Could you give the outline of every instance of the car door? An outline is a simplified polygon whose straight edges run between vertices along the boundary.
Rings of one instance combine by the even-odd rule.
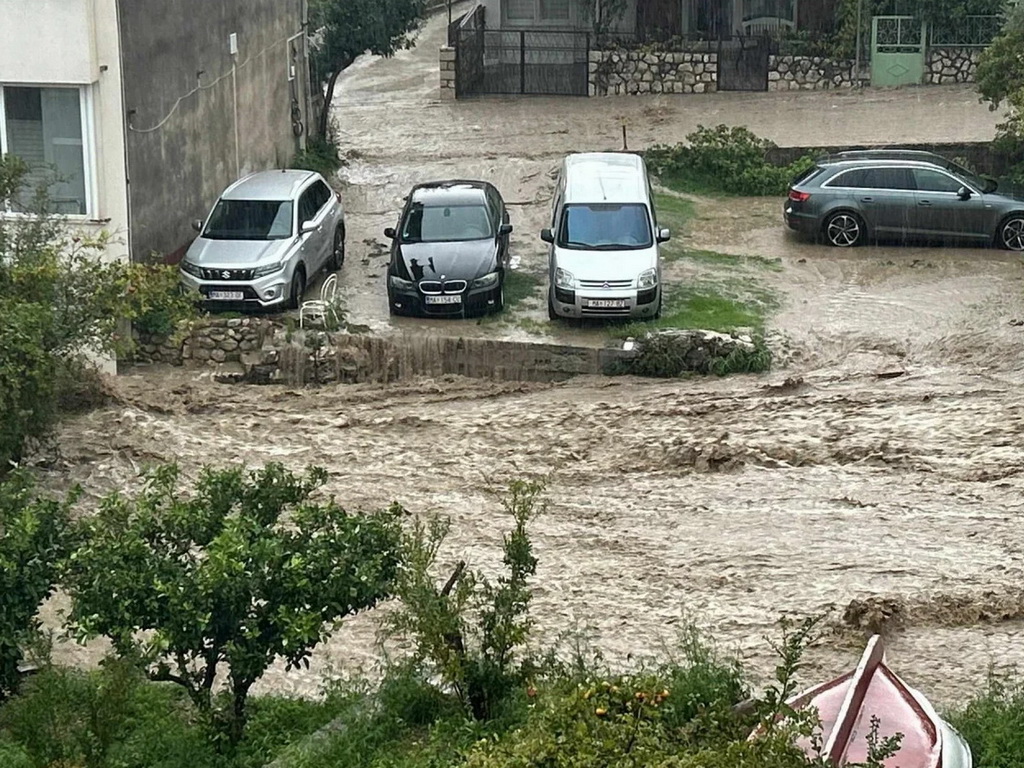
[[[328,249],[331,242],[332,234],[325,225],[326,209],[322,186],[319,182],[314,182],[302,192],[299,205],[300,217],[300,227],[303,223],[311,222],[315,225],[314,229],[304,234],[303,249],[310,273],[320,269],[329,255]]]
[[[944,237],[964,237],[989,240],[991,233],[988,222],[991,217],[990,206],[986,206],[984,197],[973,190],[962,180],[942,170],[926,168],[914,168],[913,172],[916,188],[917,209],[915,214],[924,233]],[[957,193],[962,189],[970,191],[971,195],[965,199]]]
[[[916,205],[913,177],[909,167],[877,166],[866,169],[863,188],[857,190],[858,200],[867,222],[869,230],[875,234],[900,236],[914,233],[915,222],[911,214]]]
[[[492,186],[487,186],[487,196],[489,207],[492,212],[492,223],[495,233],[498,252],[497,258],[499,266],[507,268],[509,257],[509,235],[499,233],[500,227],[509,223],[509,215],[497,190]]]

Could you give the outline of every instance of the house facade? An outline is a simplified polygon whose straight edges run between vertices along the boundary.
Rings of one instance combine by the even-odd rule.
[[[108,257],[148,261],[175,258],[193,239],[190,221],[205,215],[221,190],[239,176],[252,171],[284,166],[304,144],[309,111],[305,0],[170,0],[157,4],[119,0],[0,0],[0,152],[28,160],[36,178],[59,177],[48,189],[55,210],[86,231],[111,233]]]

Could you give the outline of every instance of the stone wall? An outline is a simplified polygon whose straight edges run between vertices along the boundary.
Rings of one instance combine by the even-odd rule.
[[[925,84],[944,84],[973,82],[979,58],[983,48],[975,47],[937,47],[928,49],[924,78]]]
[[[716,90],[718,59],[717,53],[703,52],[652,52],[607,50],[591,52],[589,66],[589,95],[644,94],[680,94],[712,92]]]
[[[456,96],[456,82],[455,59],[456,53],[455,48],[448,46],[442,46],[439,50],[440,84],[440,98],[443,100],[454,100]]]
[[[769,55],[768,91],[799,90],[815,90],[833,88],[850,88],[860,84],[855,72],[855,62],[848,60],[835,60],[822,57]]]
[[[226,362],[240,362],[242,354],[259,349],[277,325],[272,321],[255,317],[236,318],[212,318],[196,323],[191,327],[183,327],[171,338],[154,336],[144,333],[134,332],[136,344],[135,361],[147,363],[161,363],[173,365],[215,365]]]

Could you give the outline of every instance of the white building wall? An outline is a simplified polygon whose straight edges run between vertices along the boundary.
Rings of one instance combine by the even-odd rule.
[[[127,191],[118,21],[115,0],[0,0],[0,86],[57,87],[79,87],[82,93],[82,133],[88,205],[85,216],[69,216],[70,221],[92,236],[105,231],[112,237],[105,254],[110,259],[127,259],[129,217]]]

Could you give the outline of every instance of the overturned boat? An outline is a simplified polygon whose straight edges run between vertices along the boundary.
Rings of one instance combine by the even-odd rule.
[[[876,634],[870,640],[856,669],[833,680],[808,689],[786,702],[795,710],[815,707],[821,722],[822,756],[835,768],[865,762],[868,757],[872,717],[879,721],[877,736],[879,741],[897,733],[902,734],[897,752],[882,762],[888,768],[972,768],[972,757],[969,747],[960,734],[941,718],[923,695],[904,683],[886,664],[882,639]],[[811,756],[819,756],[809,740],[799,745]]]

